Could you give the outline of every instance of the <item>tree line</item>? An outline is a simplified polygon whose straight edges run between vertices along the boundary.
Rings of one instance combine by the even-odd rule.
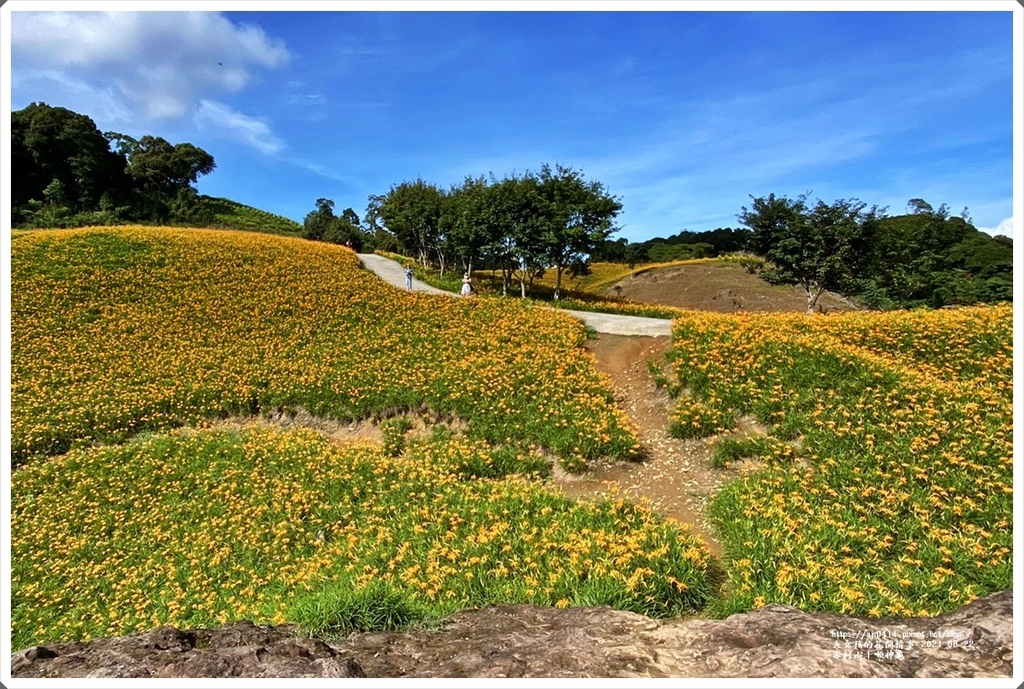
[[[1012,240],[1004,236],[990,237],[973,226],[966,211],[953,217],[945,203],[937,208],[920,198],[910,199],[906,213],[891,216],[854,198],[811,202],[806,193],[794,199],[773,194],[756,198],[736,216],[743,227],[679,233],[635,243],[612,237],[623,204],[599,182],[570,167],[543,165],[539,171],[502,177],[471,176],[447,188],[418,179],[394,184],[385,194],[371,195],[363,219],[350,207],[336,215],[332,199],[320,198],[305,219],[300,234],[308,239],[349,245],[358,250],[396,250],[444,273],[456,266],[467,272],[483,267],[500,272],[503,295],[516,288],[525,298],[536,278],[549,269],[556,272],[555,299],[560,296],[563,276],[586,274],[594,260],[632,265],[748,252],[761,258],[747,262],[750,269],[774,284],[798,285],[805,291],[809,311],[825,289],[850,297],[871,308],[906,308],[1012,300]],[[130,222],[174,223],[211,226],[214,212],[194,188],[198,178],[215,170],[214,156],[189,143],[172,144],[159,136],[134,137],[115,132],[100,132],[90,117],[39,102],[12,113],[11,158],[12,226],[59,227]]]
[[[43,103],[34,103],[11,114],[11,188],[12,222],[13,226],[61,227],[128,222],[171,222],[200,224],[210,220],[194,186],[199,177],[216,169],[213,156],[191,143],[172,144],[161,137],[146,135],[138,139],[116,132],[102,133],[90,117]]]
[[[437,266],[442,274],[456,263],[467,272],[478,266],[501,271],[503,295],[518,281],[520,296],[526,296],[534,279],[546,270],[556,270],[556,300],[564,273],[586,274],[593,261],[619,262],[630,265],[742,253],[753,255],[743,263],[769,283],[800,286],[806,294],[808,311],[814,311],[821,294],[827,290],[854,299],[868,308],[883,309],[964,305],[1012,300],[1012,240],[1004,236],[992,237],[974,228],[966,211],[953,217],[945,203],[937,208],[920,198],[909,200],[906,213],[894,215],[856,199],[811,202],[806,194],[793,199],[773,194],[756,198],[736,216],[742,227],[678,233],[631,244],[626,238],[612,239],[614,219],[622,206],[599,182],[587,181],[575,169],[544,166],[540,173],[502,178],[470,177],[446,190],[420,179],[392,186],[388,193],[372,196],[362,225],[352,208],[333,220],[336,239],[399,252]],[[327,233],[318,234],[332,203],[322,198],[306,220],[307,237],[328,239]]]
[[[581,172],[565,166],[543,164],[538,173],[528,172],[503,178],[470,176],[447,189],[420,179],[393,185],[387,193],[370,196],[364,224],[360,225],[355,212],[347,208],[340,217],[333,214],[333,201],[319,198],[316,209],[306,216],[304,224],[305,236],[365,247],[396,249],[425,266],[436,265],[442,277],[455,266],[466,272],[485,266],[500,271],[503,295],[518,283],[520,294],[525,297],[534,279],[548,269],[556,272],[554,298],[559,299],[564,274],[579,274],[586,270],[592,255],[617,228],[612,224],[623,205],[598,182],[586,179]]]
[[[991,237],[972,226],[966,207],[959,217],[952,216],[944,203],[937,209],[919,197],[908,201],[908,213],[889,217],[885,208],[871,207],[856,199],[840,199],[828,204],[820,199],[811,204],[806,193],[793,199],[771,195],[754,199],[750,207],[743,207],[738,217],[751,231],[746,247],[767,261],[759,270],[762,277],[772,283],[801,286],[807,297],[808,311],[813,311],[822,292],[826,290],[852,297],[868,307],[881,309],[947,306],[1012,301],[1012,240],[1004,236]]]

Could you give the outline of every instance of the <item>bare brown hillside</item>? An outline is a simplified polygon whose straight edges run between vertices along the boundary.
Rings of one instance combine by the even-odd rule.
[[[771,285],[738,264],[722,262],[710,262],[676,266],[648,271],[626,278],[607,289],[605,295],[634,301],[725,313],[740,311],[771,312],[806,311],[806,296],[802,289],[796,287]],[[826,293],[818,300],[819,308],[832,312],[851,310],[856,307],[837,295]]]

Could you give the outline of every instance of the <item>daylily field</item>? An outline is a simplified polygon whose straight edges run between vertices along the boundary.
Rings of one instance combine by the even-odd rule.
[[[781,601],[809,610],[827,610],[875,617],[937,614],[1012,584],[1012,311],[1009,305],[926,312],[852,313],[828,317],[695,314],[675,321],[673,361],[684,392],[678,400],[672,431],[679,437],[725,434],[718,442],[721,460],[756,459],[751,469],[724,487],[711,506],[728,558],[729,594],[721,607],[726,612]],[[748,414],[768,426],[768,435],[731,439],[727,433],[739,414]]]
[[[345,617],[364,608],[395,624],[498,601],[562,605],[604,604],[663,616],[701,607],[708,596],[707,551],[702,542],[644,508],[619,502],[580,506],[530,480],[551,455],[576,472],[597,456],[634,457],[639,443],[583,348],[584,326],[560,313],[522,305],[412,294],[383,285],[341,247],[248,233],[144,228],[35,232],[15,239],[12,250],[12,645],[129,633],[161,624],[199,625],[240,618],[300,622],[310,628],[341,630],[367,623]],[[197,428],[225,416],[298,408],[333,419],[380,418],[412,410],[465,429],[455,434],[443,423],[396,458],[378,444],[333,445],[309,430]]]
[[[538,482],[551,460],[577,472],[599,457],[639,458],[637,436],[583,345],[585,328],[569,316],[516,300],[448,298],[393,290],[362,269],[353,253],[337,246],[253,233],[139,227],[30,232],[12,241],[11,542],[12,646],[128,633],[167,623],[187,627],[241,619],[298,623],[314,633],[393,628],[498,601],[560,606],[609,605],[661,618],[701,610],[717,615],[775,602],[864,615],[935,614],[1011,584],[1012,437],[1011,309],[992,307],[937,312],[819,316],[682,314],[675,322],[674,362],[680,395],[670,431],[685,436],[720,434],[720,461],[757,457],[711,504],[725,552],[723,585],[704,544],[681,525],[621,499],[578,504]],[[265,413],[301,409],[321,418],[350,421],[420,415],[435,423],[432,433],[400,444],[332,441],[311,429],[284,429],[255,421]],[[741,413],[760,419],[768,435],[736,439],[727,433]],[[238,426],[216,423],[226,417],[254,419]]]

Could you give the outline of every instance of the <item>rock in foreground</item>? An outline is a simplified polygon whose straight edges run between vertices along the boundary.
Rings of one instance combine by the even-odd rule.
[[[723,620],[691,619],[656,621],[639,615],[603,608],[554,609],[523,605],[499,605],[454,615],[439,632],[353,634],[345,640],[328,642],[304,638],[288,627],[264,627],[241,621],[218,629],[181,631],[169,626],[127,637],[37,646],[13,654],[13,677],[712,677],[1012,677],[1012,593],[1006,591],[981,599],[953,613],[933,618],[873,620],[824,614],[807,614],[789,606],[773,605]]]

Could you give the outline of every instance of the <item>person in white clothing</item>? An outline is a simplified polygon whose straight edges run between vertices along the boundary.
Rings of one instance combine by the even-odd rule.
[[[465,273],[463,279],[461,291],[461,295],[466,296],[470,295],[472,292],[472,288],[471,281],[469,273]]]

